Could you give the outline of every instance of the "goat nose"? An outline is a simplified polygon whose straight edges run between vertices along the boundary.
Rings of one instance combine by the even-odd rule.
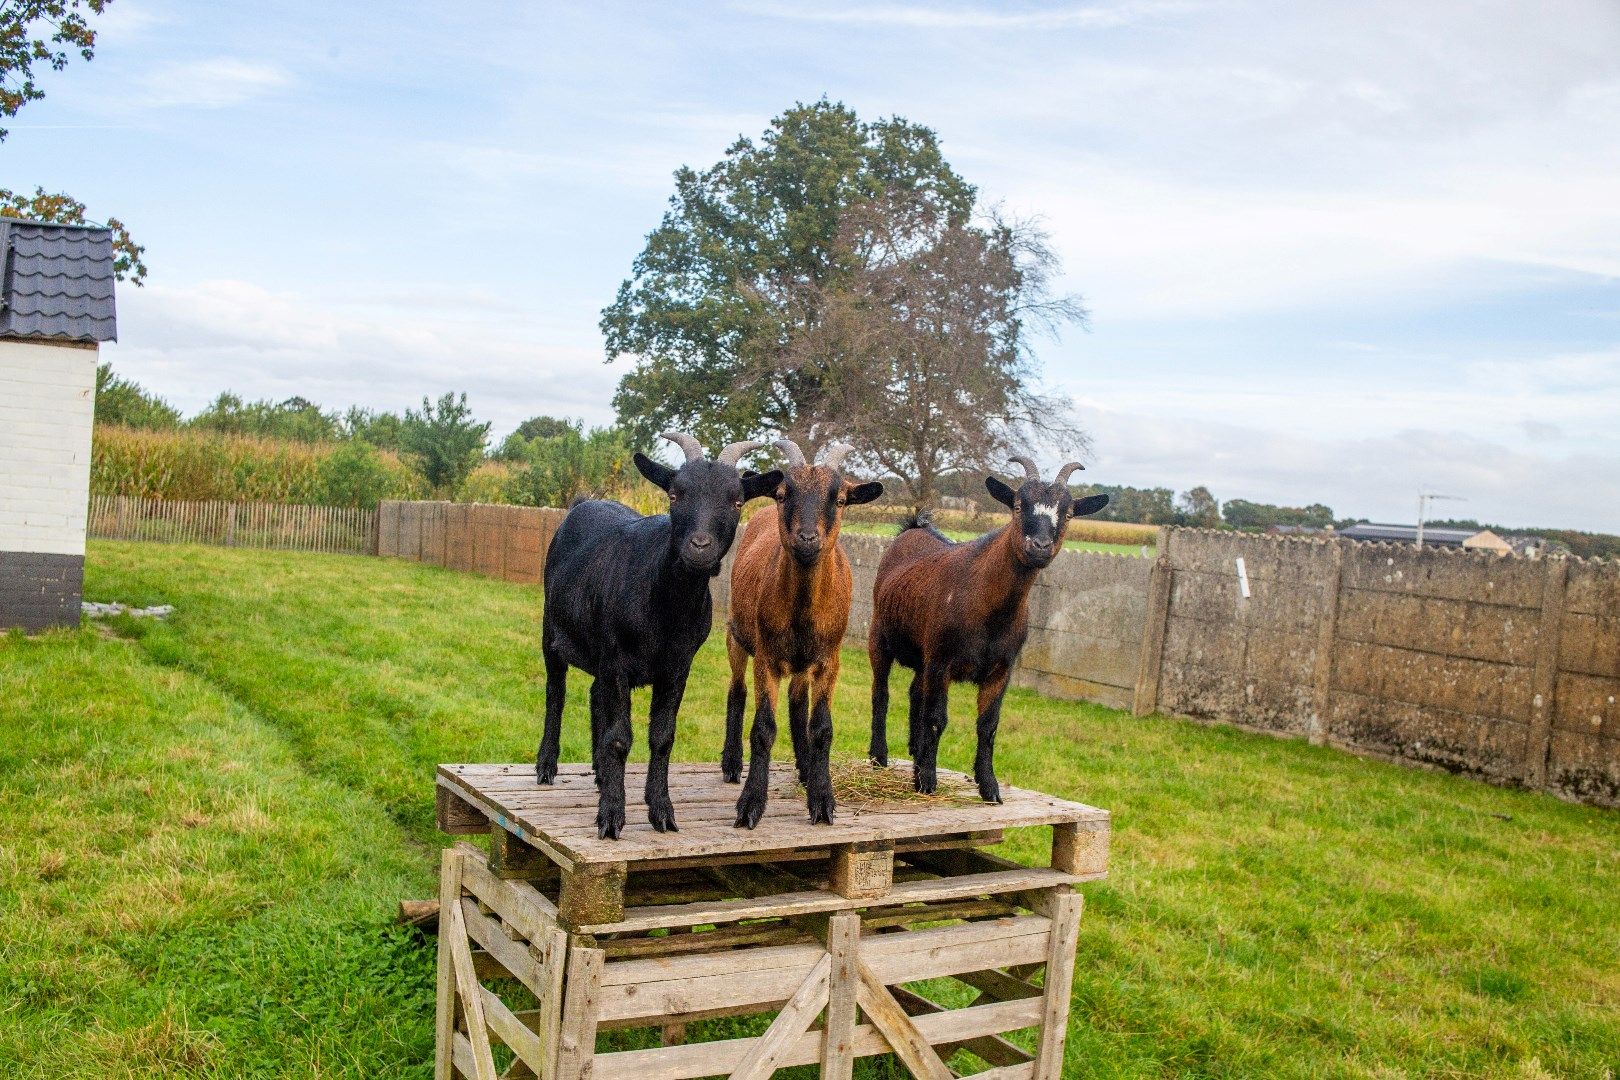
[[[800,544],[806,545],[819,543],[819,534],[815,532],[804,532],[802,531],[797,534],[797,538]]]
[[[713,538],[706,534],[694,534],[689,539],[689,543],[692,547],[700,550],[709,547],[713,542]]]

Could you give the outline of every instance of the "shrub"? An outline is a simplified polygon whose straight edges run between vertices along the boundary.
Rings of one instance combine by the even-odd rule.
[[[359,507],[371,510],[398,488],[396,473],[399,469],[391,470],[376,449],[367,443],[354,440],[339,445],[335,450],[319,462],[317,467],[322,493],[321,502],[326,505]]]
[[[521,457],[512,472],[506,492],[507,500],[520,505],[564,507],[576,496],[611,497],[620,491],[627,495],[639,479],[632,462],[632,451],[622,433],[614,428],[598,428],[585,435],[577,429],[565,427],[559,434],[527,440],[521,447]]]

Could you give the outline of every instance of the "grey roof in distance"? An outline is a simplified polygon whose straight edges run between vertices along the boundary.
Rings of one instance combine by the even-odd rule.
[[[1400,525],[1362,522],[1339,530],[1336,536],[1352,540],[1415,543],[1418,529],[1415,525]],[[1440,546],[1461,546],[1464,541],[1478,534],[1480,530],[1425,526],[1423,534],[1425,544]]]
[[[114,295],[114,255],[111,230],[101,226],[67,225],[0,217],[0,256],[3,260],[3,276],[0,280],[0,339],[52,340],[91,343],[116,340],[116,317]]]

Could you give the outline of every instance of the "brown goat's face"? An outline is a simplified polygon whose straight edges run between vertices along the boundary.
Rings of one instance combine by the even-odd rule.
[[[800,565],[807,568],[815,565],[823,552],[836,544],[841,527],[843,508],[848,505],[870,502],[882,493],[881,483],[853,484],[845,480],[839,471],[827,467],[806,465],[785,472],[775,494],[778,507],[779,541]]]
[[[1093,495],[1075,502],[1067,485],[1035,480],[1028,481],[1015,490],[991,476],[986,485],[994,497],[1012,510],[1014,524],[1020,533],[1016,556],[1023,565],[1037,569],[1048,566],[1062,547],[1068,523],[1072,518],[1096,513],[1108,503],[1108,495]]]

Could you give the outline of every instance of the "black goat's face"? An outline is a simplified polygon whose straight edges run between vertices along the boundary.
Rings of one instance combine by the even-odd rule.
[[[644,476],[667,492],[670,499],[669,515],[671,523],[670,551],[688,571],[715,576],[734,540],[743,503],[773,490],[782,479],[779,471],[743,476],[733,466],[705,459],[689,460],[676,470],[638,454],[634,460]]]
[[[839,470],[823,465],[805,465],[786,471],[774,494],[778,507],[779,538],[782,545],[800,565],[808,568],[816,564],[823,552],[836,544],[840,530],[844,506],[870,502],[882,493],[882,483],[854,484],[844,479]]]
[[[1049,565],[1062,547],[1068,522],[1074,517],[1086,516],[1102,509],[1108,502],[1108,495],[1092,495],[1075,502],[1066,484],[1029,479],[1016,491],[992,475],[986,479],[986,487],[994,497],[1013,511],[1013,520],[1021,535],[1016,557],[1026,566],[1038,569]]]

